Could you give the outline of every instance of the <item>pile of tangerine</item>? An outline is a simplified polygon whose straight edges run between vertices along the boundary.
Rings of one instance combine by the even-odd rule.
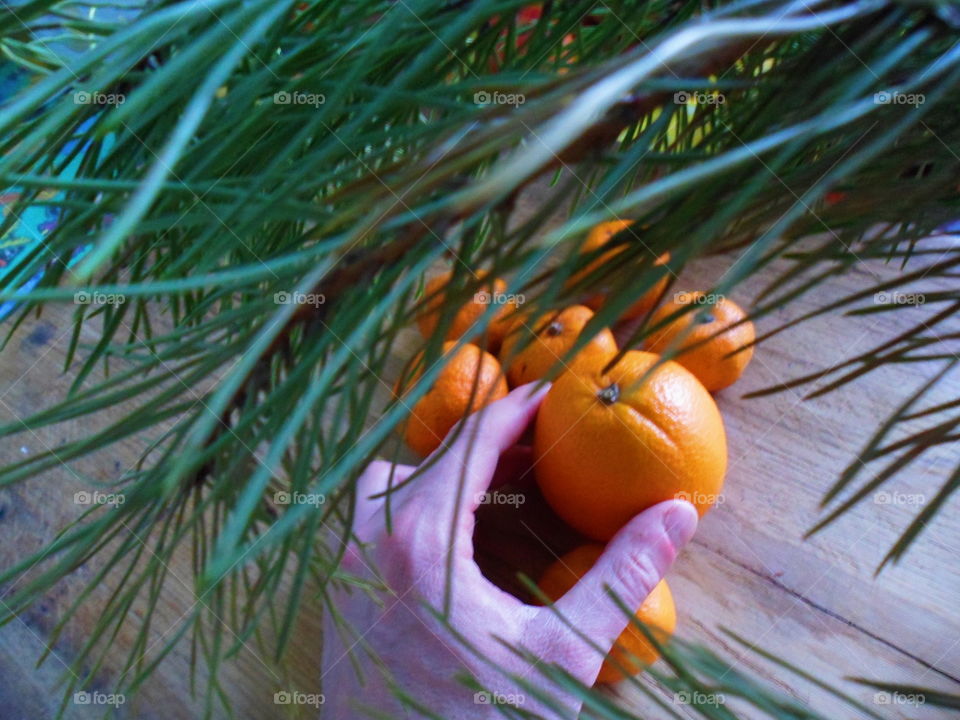
[[[551,601],[559,598],[594,564],[608,540],[635,515],[662,501],[678,498],[688,499],[702,516],[713,504],[721,491],[728,458],[723,420],[711,394],[734,383],[751,360],[754,329],[743,310],[724,296],[714,300],[700,291],[677,295],[650,314],[644,350],[628,350],[609,368],[619,350],[611,330],[601,327],[564,367],[540,406],[534,428],[534,475],[545,500],[566,524],[596,542],[581,546],[560,558],[540,577],[539,588]],[[429,391],[414,405],[404,431],[406,443],[423,457],[437,449],[453,426],[467,415],[507,395],[508,389],[541,379],[571,351],[594,314],[605,303],[608,289],[601,287],[579,304],[536,316],[521,312],[513,299],[500,305],[484,336],[486,350],[471,342],[454,351],[455,341],[469,332],[488,307],[486,299],[505,293],[506,285],[499,277],[487,281],[484,291],[460,308],[450,324],[442,352],[452,354]],[[622,667],[636,673],[658,655],[641,631],[631,624],[623,631],[596,681],[613,682],[623,677]],[[638,620],[665,639],[675,629],[676,615],[670,588],[663,579],[636,612]],[[622,245],[601,252],[610,239],[631,225],[630,221],[612,221],[595,226],[581,246],[581,252],[599,256],[570,281],[575,284],[626,248]],[[451,273],[434,276],[426,285],[426,305],[418,323],[425,338],[435,333]],[[668,253],[654,260],[663,273],[657,283],[619,318],[627,321],[650,313],[666,291]],[[676,359],[660,362],[660,353],[680,352]],[[409,389],[419,372],[403,384]],[[592,458],[588,468],[579,459]]]

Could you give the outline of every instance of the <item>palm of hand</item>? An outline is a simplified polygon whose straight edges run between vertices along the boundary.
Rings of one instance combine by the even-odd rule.
[[[391,533],[387,532],[383,497],[372,497],[408,478],[416,468],[375,461],[359,480],[354,532],[359,543],[348,546],[343,563],[345,573],[371,581],[378,590],[336,588],[332,594],[333,606],[325,617],[322,680],[325,695],[324,716],[338,719],[383,713],[391,717],[441,717],[445,719],[503,717],[495,703],[511,703],[527,712],[547,718],[576,718],[581,701],[549,688],[560,704],[543,705],[517,678],[541,687],[549,683],[536,667],[543,663],[557,664],[587,686],[595,680],[605,653],[627,622],[608,594],[608,589],[629,606],[638,607],[694,532],[697,512],[681,500],[662,503],[636,517],[616,535],[596,565],[552,608],[529,606],[495,586],[483,576],[473,558],[472,534],[479,497],[487,490],[501,454],[514,446],[533,418],[547,388],[531,395],[532,385],[522,387],[469,419],[448,450],[417,478],[391,495]],[[470,676],[486,691],[478,694],[461,679]],[[523,658],[510,648],[523,648],[535,661]]]

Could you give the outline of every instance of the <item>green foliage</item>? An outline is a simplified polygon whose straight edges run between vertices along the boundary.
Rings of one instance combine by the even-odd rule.
[[[41,303],[70,301],[77,289],[124,296],[125,304],[79,305],[67,364],[81,363],[70,395],[41,413],[1,428],[4,437],[77,418],[92,418],[88,436],[0,469],[0,484],[9,486],[132,437],[150,439],[140,464],[112,482],[127,500],[120,508],[89,512],[40,552],[0,574],[0,583],[35,569],[4,603],[9,620],[88,558],[107,558],[91,589],[110,571],[123,577],[76,663],[82,683],[92,677],[136,604],[157,605],[175,552],[190,547],[198,604],[159,648],[148,647],[149,622],[142,622],[124,680],[134,690],[176,642],[192,630],[197,653],[213,671],[268,622],[282,652],[309,580],[323,589],[335,573],[339,543],[317,539],[324,526],[348,533],[355,479],[436,375],[440,333],[427,344],[427,373],[406,401],[383,406],[383,368],[398,335],[416,315],[424,270],[439,260],[452,260],[456,293],[441,317],[441,330],[451,322],[455,301],[479,289],[478,268],[510,277],[510,292],[525,292],[532,308],[557,308],[601,277],[618,291],[592,325],[604,326],[657,282],[653,259],[669,250],[671,276],[702,254],[738,250],[740,258],[711,292],[724,293],[781,257],[793,262],[759,299],[753,317],[769,315],[832,276],[872,260],[920,263],[920,268],[821,309],[835,311],[926,278],[953,280],[960,257],[954,244],[929,238],[934,229],[960,215],[958,202],[960,57],[951,5],[883,0],[803,4],[753,0],[709,6],[692,2],[545,3],[541,20],[520,20],[521,0],[493,2],[160,2],[127,24],[78,17],[70,4],[35,0],[0,18],[0,51],[42,75],[34,86],[0,105],[0,184],[24,190],[0,229],[1,236],[26,207],[53,202],[61,219],[39,247],[16,258],[1,297],[22,302],[21,321]],[[836,498],[870,460],[891,462],[820,524],[827,522],[935,445],[957,442],[957,401],[918,410],[921,392],[887,422],[826,500]],[[957,292],[944,290],[927,296],[932,313],[913,330],[837,367],[823,392],[886,363],[936,359],[949,373],[955,359]],[[585,228],[612,217],[632,217],[643,230],[616,259],[571,288],[567,281],[591,259],[576,252]],[[548,172],[556,174],[554,205],[520,225],[510,222],[518,192]],[[657,677],[669,688],[716,674],[716,662],[701,649],[687,648],[670,657],[678,678]],[[738,675],[738,691],[773,717],[815,717],[770,697]],[[888,557],[895,560],[959,483],[957,469]],[[64,56],[36,33],[52,25],[86,49]],[[324,493],[324,506],[275,504],[274,492]],[[895,441],[887,439],[895,424],[921,418],[936,424]],[[569,221],[544,234],[549,213],[569,200]],[[76,102],[76,92],[126,97],[119,105]],[[924,97],[922,105],[875,102],[877,92]],[[625,717],[605,700],[593,699],[593,717]],[[212,672],[207,691],[208,712],[225,699]],[[44,280],[28,293],[17,288],[41,270]],[[515,104],[478,104],[479,92],[509,100]],[[812,251],[796,241],[812,233],[823,237]],[[696,104],[674,101],[677,93],[701,93]],[[72,159],[81,161],[76,178],[62,177]],[[107,409],[117,419],[104,426],[94,421]],[[895,304],[870,307],[869,312],[898,312]],[[101,364],[111,372],[100,381],[91,372]],[[844,193],[840,202],[823,201],[830,190]]]

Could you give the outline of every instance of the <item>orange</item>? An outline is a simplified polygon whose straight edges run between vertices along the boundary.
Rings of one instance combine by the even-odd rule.
[[[411,449],[423,456],[428,455],[440,446],[447,433],[460,419],[506,395],[508,388],[499,363],[494,356],[468,343],[452,354],[448,355],[456,343],[448,340],[443,346],[444,357],[439,362],[447,362],[432,387],[413,407],[405,429],[405,439]],[[410,381],[411,386],[423,372],[419,368]],[[415,364],[422,360],[422,352]]]
[[[657,650],[640,629],[630,623],[625,627],[602,665],[596,680],[597,683],[611,683],[624,679],[626,673],[617,666],[618,662],[632,675],[639,673],[644,666],[652,664],[658,657]],[[588,544],[577,548],[555,561],[545,572],[538,583],[539,589],[554,603],[571,588],[597,561],[604,549],[601,544]],[[665,580],[661,580],[653,589],[636,612],[636,617],[654,636],[660,643],[665,642],[676,628],[676,611],[672,594]]]
[[[555,512],[577,531],[595,540],[608,540],[636,514],[661,501],[677,498],[690,500],[702,516],[717,499],[722,487],[727,461],[726,437],[720,413],[711,395],[689,371],[671,360],[659,365],[638,388],[636,383],[661,359],[656,354],[630,350],[605,374],[602,361],[583,365],[558,377],[538,410],[534,436],[534,472],[541,491]]]
[[[590,232],[580,249],[580,253],[591,253],[602,247],[616,234],[633,224],[633,220],[618,220],[598,224]],[[651,289],[625,311],[621,319],[628,320],[644,315],[654,306],[667,287],[669,279],[665,274]],[[626,248],[621,246],[604,253],[571,279],[571,284],[597,270]],[[584,303],[595,310],[602,308],[606,298],[606,288],[604,290],[587,298]],[[657,266],[663,266],[670,260],[670,253],[663,253],[653,262]]]
[[[750,321],[731,327],[746,318],[746,313],[735,303],[721,296],[718,303],[711,307],[703,303],[704,293],[698,292],[678,294],[675,299],[659,308],[650,318],[651,327],[688,305],[693,304],[704,305],[701,312],[691,311],[677,318],[659,330],[655,330],[646,342],[646,348],[652,352],[664,353],[683,330],[692,327],[679,349],[692,348],[675,357],[675,361],[682,365],[695,375],[708,390],[715,391],[733,384],[742,374],[754,354],[752,347],[731,355],[740,348],[753,342],[755,338],[754,326]]]
[[[519,316],[503,343],[500,358],[506,369],[508,382],[514,387],[543,378],[573,347],[583,329],[595,314],[587,306],[575,305],[558,312],[548,312],[534,319],[528,316]],[[571,359],[566,361],[568,368],[597,357],[604,357],[608,361],[617,353],[617,344],[610,329],[604,328]],[[513,357],[511,357],[517,346],[528,340],[533,333],[534,339]]]
[[[490,303],[506,298],[489,323],[487,331],[487,339],[488,349],[494,352],[499,348],[503,338],[513,321],[513,315],[517,307],[516,297],[506,296],[506,283],[497,277],[491,282],[484,286],[458,310],[451,323],[445,339],[450,340],[458,339],[471,330],[475,333],[471,340],[480,340],[482,333],[476,324],[486,311]],[[447,272],[429,279],[425,287],[426,310],[416,319],[423,336],[429,338],[435,331],[439,322],[440,310],[445,300],[444,290],[453,273]],[[486,271],[479,271],[476,276],[482,280],[487,275]]]

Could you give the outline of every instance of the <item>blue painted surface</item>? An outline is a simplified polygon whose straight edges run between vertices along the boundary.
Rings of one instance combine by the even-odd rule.
[[[0,288],[17,283],[18,266],[17,258],[42,243],[47,235],[56,225],[59,215],[58,208],[48,205],[41,205],[19,210],[16,220],[0,237]],[[31,77],[26,71],[8,62],[0,62],[0,108],[30,84]],[[20,197],[21,189],[15,186],[0,188],[0,218],[6,221],[16,200]],[[25,281],[19,281],[19,290],[29,290],[36,286],[42,277],[42,273],[36,273]],[[0,321],[17,308],[15,302],[0,303]],[[79,156],[64,170],[63,177],[74,177],[81,160]],[[63,196],[62,192],[44,191],[39,197],[45,200],[54,200]],[[63,154],[69,153],[74,146],[71,142],[64,147]],[[83,253],[77,253],[71,262],[75,262]]]

